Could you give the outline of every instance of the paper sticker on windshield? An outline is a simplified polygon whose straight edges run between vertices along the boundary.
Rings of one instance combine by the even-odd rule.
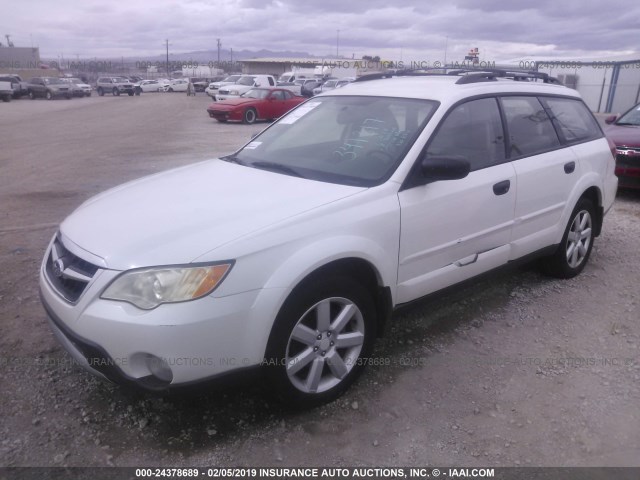
[[[246,149],[255,149],[259,146],[260,146],[262,142],[256,141],[252,141],[243,148]]]
[[[308,102],[302,105],[288,115],[278,122],[281,124],[292,124],[307,114],[322,103],[318,101]]]

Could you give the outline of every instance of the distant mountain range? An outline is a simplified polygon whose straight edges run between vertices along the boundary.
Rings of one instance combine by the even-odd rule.
[[[292,51],[273,51],[264,49],[258,50],[234,50],[232,54],[229,49],[220,49],[220,62],[227,62],[255,58],[262,58],[266,57],[273,58],[324,58],[312,55],[306,52]],[[180,61],[192,61],[206,64],[210,62],[216,62],[218,59],[218,52],[216,48],[211,50],[199,51],[180,53],[172,53],[170,49],[169,62]],[[130,57],[123,59],[126,61],[166,61],[166,55],[161,54],[153,56]],[[119,61],[119,58],[114,60]]]

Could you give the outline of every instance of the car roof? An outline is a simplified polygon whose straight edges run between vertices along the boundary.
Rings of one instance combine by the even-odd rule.
[[[558,84],[523,81],[499,78],[487,81],[476,81],[460,82],[461,76],[451,75],[432,75],[428,76],[400,76],[396,77],[353,82],[340,89],[333,91],[328,95],[356,95],[398,97],[434,100],[441,102],[452,103],[469,97],[490,94],[515,94],[519,93],[528,94],[547,94],[580,97],[577,91]]]

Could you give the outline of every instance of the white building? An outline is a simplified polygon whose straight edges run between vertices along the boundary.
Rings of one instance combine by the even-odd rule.
[[[640,59],[632,60],[593,60],[583,61],[575,60],[535,61],[537,70],[558,78],[564,84],[578,90],[591,110],[597,113],[621,113],[627,110],[640,101]]]

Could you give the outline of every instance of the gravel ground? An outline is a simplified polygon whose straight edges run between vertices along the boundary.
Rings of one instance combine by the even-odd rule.
[[[109,187],[146,174],[231,152],[266,125],[217,124],[206,116],[207,98],[178,94],[146,94],[139,97],[112,97],[51,101],[15,101],[0,107],[0,263],[3,275],[0,281],[0,466],[183,466],[248,465],[391,466],[428,465],[451,466],[640,466],[640,334],[638,296],[640,273],[640,193],[621,192],[582,275],[567,282],[546,278],[531,266],[499,275],[396,314],[391,332],[377,343],[373,365],[345,396],[328,406],[305,412],[289,412],[272,402],[256,387],[219,392],[203,390],[172,397],[157,397],[102,383],[72,364],[51,333],[38,298],[37,282],[40,260],[57,224],[85,199]]]

